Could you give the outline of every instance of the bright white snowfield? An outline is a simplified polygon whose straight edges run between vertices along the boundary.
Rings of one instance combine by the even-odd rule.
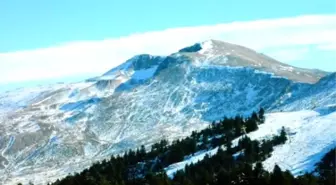
[[[285,145],[276,147],[271,158],[267,159],[263,164],[270,170],[275,163],[297,175],[300,171],[311,171],[315,163],[331,148],[335,146],[336,73],[293,67],[244,47],[219,41],[210,40],[190,46],[168,56],[153,56],[146,54],[135,56],[119,66],[110,70],[101,76],[91,78],[77,83],[48,85],[10,91],[0,94],[0,184],[12,184],[32,182],[36,185],[54,181],[58,178],[62,178],[70,173],[79,172],[90,166],[93,162],[108,158],[112,155],[120,154],[129,149],[134,149],[143,145],[148,146],[163,139],[172,140],[189,136],[192,131],[204,129],[213,121],[220,120],[225,116],[248,115],[262,107],[267,111],[266,123],[260,126],[259,130],[250,134],[252,138],[260,138],[277,132],[281,126],[287,126],[291,134],[290,139]],[[185,164],[204,158],[204,153],[200,152],[195,156],[167,168],[167,172],[170,176],[178,169],[182,169]],[[216,149],[207,152],[215,153]]]
[[[307,111],[290,112],[286,112],[266,114],[266,120],[264,124],[260,125],[258,130],[246,135],[253,140],[259,140],[266,139],[274,135],[278,135],[283,125],[288,133],[288,141],[284,144],[275,147],[271,157],[264,161],[263,164],[265,169],[271,171],[273,170],[275,164],[277,164],[284,170],[289,170],[295,175],[300,175],[300,173],[310,172],[314,170],[314,165],[321,160],[324,154],[325,154],[334,147],[336,147],[336,111],[325,115],[315,111]],[[171,165],[165,169],[169,177],[173,177],[174,173],[179,170],[183,170],[187,164],[196,163],[204,158],[207,153],[210,157],[216,153],[217,153],[218,147],[211,150],[199,152],[190,157],[187,157],[184,161],[177,163]],[[239,137],[233,141],[233,146],[238,144]]]
[[[336,111],[326,115],[320,115],[319,113],[312,111],[299,111],[301,112],[281,113],[268,114],[266,124],[261,126],[259,130],[248,135],[253,139],[258,139],[264,136],[275,132],[280,129],[280,126],[285,126],[289,132],[289,140],[283,145],[275,147],[275,149],[270,158],[269,158],[263,163],[266,169],[273,170],[274,164],[278,164],[283,169],[290,170],[294,175],[298,175],[302,172],[310,172],[314,170],[314,165],[329,151],[334,147],[336,147]]]
[[[173,178],[175,174],[178,170],[182,170],[184,169],[186,165],[194,164],[198,162],[199,161],[203,160],[206,155],[212,156],[217,153],[218,149],[218,147],[217,147],[213,149],[208,151],[204,151],[196,152],[195,154],[188,156],[185,157],[184,161],[183,161],[176,163],[170,165],[163,170],[165,170],[168,177]]]

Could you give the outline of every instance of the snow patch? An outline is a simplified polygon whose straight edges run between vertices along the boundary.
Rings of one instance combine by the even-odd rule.
[[[212,50],[213,46],[213,44],[211,40],[210,41],[206,41],[202,43],[201,44],[202,49],[198,52],[201,54],[207,54]]]
[[[216,154],[218,150],[218,147],[217,147],[213,149],[208,151],[202,151],[195,153],[195,154],[188,157],[186,157],[184,161],[172,164],[165,168],[163,169],[165,170],[168,177],[173,178],[173,177],[177,171],[182,170],[184,169],[186,165],[188,165],[196,163],[199,161],[203,160],[206,155],[209,155],[210,157]]]
[[[158,67],[158,65],[152,67],[151,68],[138,70],[134,71],[134,73],[132,75],[132,79],[139,80],[145,80],[151,78],[155,73]]]

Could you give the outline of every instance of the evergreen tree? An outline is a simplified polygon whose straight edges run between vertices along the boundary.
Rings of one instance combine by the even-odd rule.
[[[146,153],[146,150],[144,145],[141,145],[140,152],[139,151],[141,158],[142,160],[144,156],[145,158]]]
[[[254,120],[255,121],[259,121],[259,119],[257,113],[253,111],[252,115],[250,119]]]
[[[311,174],[305,174],[305,175],[297,177],[295,184],[300,185],[318,185],[318,181],[316,177]]]
[[[203,149],[207,149],[208,143],[209,145],[209,140],[207,135],[203,134],[202,136],[202,140],[201,143],[202,141],[201,148]]]
[[[287,136],[286,131],[284,127],[283,126],[280,132],[280,139],[281,143],[283,143],[287,140]]]
[[[258,115],[260,123],[264,123],[265,119],[264,113],[265,113],[264,109],[262,108],[261,107],[258,113]]]
[[[270,179],[270,184],[273,185],[288,185],[289,183],[285,178],[283,173],[278,165],[275,165],[273,170],[273,174],[272,172]]]
[[[335,163],[336,157],[336,153],[335,149],[336,149],[335,147],[334,149],[330,150],[322,159],[316,166],[316,168],[315,172],[317,172],[318,173],[320,178],[319,181],[322,184],[330,185],[334,185],[335,183],[335,178],[336,180],[335,173],[336,167]]]
[[[222,167],[219,171],[218,175],[217,176],[217,185],[223,185],[230,184],[231,181],[230,172],[229,172],[223,168]]]
[[[258,129],[257,121],[253,119],[248,119],[246,123],[245,122],[246,128],[246,132],[248,133],[254,131]]]
[[[274,139],[274,145],[277,145],[285,143],[287,139],[287,135],[284,127],[282,127],[280,133],[280,135],[278,136],[274,136],[273,141]]]
[[[173,147],[169,153],[167,157],[167,161],[166,162],[167,164],[171,164],[182,161],[184,157],[184,155],[183,151],[181,147],[177,145],[178,146]]]
[[[234,151],[233,152],[232,143],[229,139],[229,141],[227,141],[225,145],[226,149],[226,151],[227,153],[232,155]]]

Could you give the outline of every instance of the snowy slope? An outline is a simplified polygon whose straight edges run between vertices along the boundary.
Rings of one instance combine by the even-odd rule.
[[[331,149],[336,146],[336,117],[335,106],[329,108],[330,112],[324,112],[320,113],[316,111],[309,110],[294,112],[285,112],[268,114],[266,117],[266,123],[261,125],[258,130],[247,135],[252,139],[256,139],[260,140],[279,133],[282,126],[286,127],[286,132],[288,132],[288,141],[283,145],[275,147],[271,157],[263,163],[266,170],[273,170],[274,165],[278,164],[282,169],[291,171],[294,175],[298,175],[302,172],[310,172],[314,169],[314,165]],[[237,143],[238,139],[234,141]]]
[[[208,155],[210,157],[217,153],[218,149],[218,147],[215,147],[217,148],[207,151],[200,151],[195,153],[195,154],[185,157],[186,158],[182,161],[177,163],[172,164],[165,168],[163,169],[165,170],[168,177],[173,178],[175,173],[180,170],[182,170],[184,169],[186,165],[194,164],[204,159],[205,156]]]
[[[53,179],[63,177],[69,173],[82,170],[93,162],[141,145],[149,145],[163,138],[171,140],[187,136],[194,130],[199,130],[206,127],[209,122],[220,119],[224,116],[247,115],[263,106],[268,112],[314,110],[325,113],[331,110],[328,106],[336,104],[336,87],[335,73],[329,74],[323,72],[297,68],[282,63],[244,47],[217,41],[207,41],[181,50],[168,56],[153,56],[146,54],[135,56],[119,66],[110,70],[101,76],[95,77],[79,83],[63,84],[13,91],[0,95],[0,176],[5,177],[0,180],[0,184],[4,182],[15,182],[19,179],[44,178]],[[45,175],[44,171],[51,171]]]
[[[259,132],[254,133],[253,137],[261,138],[262,133],[271,133],[281,125],[282,125],[289,129],[291,134],[288,141],[284,145],[276,147],[270,158],[263,163],[266,169],[273,170],[274,164],[278,164],[283,169],[289,170],[295,175],[306,172],[310,172],[314,170],[314,165],[321,160],[322,157],[329,151],[336,146],[336,111],[326,115],[319,114],[313,111],[301,111],[303,112],[284,113],[280,113],[269,115],[268,120],[269,118],[268,124],[261,128]]]
[[[258,130],[246,135],[253,140],[260,140],[270,138],[274,135],[278,135],[282,127],[285,127],[288,135],[288,139],[286,143],[275,147],[271,157],[265,160],[263,163],[265,169],[271,171],[273,170],[275,164],[278,164],[282,170],[289,170],[295,175],[307,172],[311,172],[315,169],[314,165],[319,162],[326,153],[336,146],[336,116],[335,107],[332,107],[330,112],[319,113],[315,111],[309,110],[294,112],[285,112],[266,114],[266,120],[264,124],[260,125]],[[165,169],[168,176],[173,177],[174,173],[179,170],[183,170],[186,165],[197,162],[203,159],[206,154],[211,156],[217,153],[218,147],[208,151],[199,152],[181,162],[173,164],[166,168]],[[240,138],[238,138],[233,141],[233,146],[237,145]]]

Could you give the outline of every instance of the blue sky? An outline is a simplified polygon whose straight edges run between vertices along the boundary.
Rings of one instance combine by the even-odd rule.
[[[204,1],[198,0],[188,1],[172,0],[168,1],[146,0],[139,1],[133,0],[103,0],[99,1],[79,0],[59,0],[55,1],[35,0],[0,0],[0,83],[7,83],[47,79],[64,78],[68,76],[83,76],[97,75],[121,63],[126,59],[136,54],[144,52],[155,54],[168,54],[188,44],[212,38],[224,40],[247,46],[276,58],[281,61],[300,67],[316,68],[335,71],[334,62],[336,58],[334,54],[336,41],[327,38],[335,33],[335,12],[336,2],[332,0],[283,0],[279,1],[259,0],[250,1],[244,0],[210,0]],[[66,71],[65,64],[72,69]],[[256,30],[252,25],[258,26]],[[189,30],[191,34],[185,32]]]
[[[73,41],[82,40],[99,40],[109,38],[113,38],[132,34],[178,27],[208,25],[238,21],[243,21],[287,17],[310,14],[326,14],[335,13],[335,8],[336,4],[334,0],[283,0],[279,1],[259,0],[248,1],[246,0],[188,0],[184,1],[176,0],[163,1],[151,0],[102,0],[98,1],[86,0],[59,0],[55,1],[37,0],[0,0],[0,52],[13,51],[25,49],[33,49],[52,46]]]

